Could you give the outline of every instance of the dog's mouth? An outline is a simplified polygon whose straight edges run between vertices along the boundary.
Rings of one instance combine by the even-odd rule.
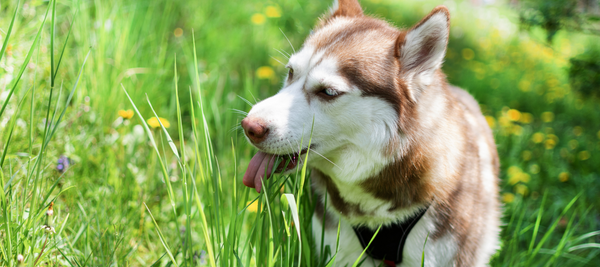
[[[308,147],[299,152],[283,155],[271,154],[261,151],[257,152],[253,157],[250,162],[246,172],[243,178],[243,182],[246,186],[254,188],[259,192],[261,191],[262,185],[261,181],[264,176],[268,179],[275,168],[275,173],[282,173],[293,169],[298,165],[300,157],[308,151]],[[276,162],[278,166],[275,166]]]

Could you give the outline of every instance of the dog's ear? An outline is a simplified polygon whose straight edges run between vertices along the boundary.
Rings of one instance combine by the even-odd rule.
[[[360,5],[357,0],[334,0],[332,7],[330,9],[330,17],[328,18],[333,18],[338,16],[357,17],[363,15],[363,11]]]
[[[416,78],[421,78],[422,82],[426,85],[430,83],[436,70],[440,68],[444,57],[449,37],[450,15],[448,9],[444,6],[438,6],[427,16],[409,30],[400,34],[397,39],[395,49],[395,55],[400,61],[403,73],[410,75]]]

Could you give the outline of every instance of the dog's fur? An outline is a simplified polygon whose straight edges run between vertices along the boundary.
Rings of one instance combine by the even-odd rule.
[[[499,162],[493,136],[475,100],[463,90],[448,84],[441,68],[449,36],[449,10],[441,5],[409,30],[399,30],[381,20],[365,16],[357,0],[338,0],[305,42],[301,50],[290,57],[287,67],[291,70],[280,93],[254,105],[242,124],[248,136],[251,123],[263,132],[260,139],[249,136],[250,141],[266,155],[291,154],[305,148],[314,121],[312,144],[307,163],[312,170],[313,189],[321,201],[313,218],[313,233],[318,237],[325,231],[325,244],[335,251],[338,220],[341,221],[340,244],[337,266],[351,265],[359,256],[363,249],[351,226],[363,225],[373,228],[402,221],[428,205],[427,212],[410,233],[404,247],[402,266],[420,266],[424,242],[429,234],[425,249],[425,266],[485,266],[497,249],[500,219],[497,182]],[[264,172],[264,164],[261,172],[246,173],[244,184],[254,187]],[[367,259],[362,266],[379,266],[380,260]],[[326,192],[328,206],[323,208],[324,197]],[[302,139],[305,145],[299,148]]]

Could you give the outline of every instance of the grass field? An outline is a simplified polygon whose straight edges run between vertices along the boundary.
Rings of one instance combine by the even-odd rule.
[[[296,174],[268,180],[263,194],[244,187],[240,180],[254,151],[237,127],[251,104],[278,91],[285,73],[285,54],[299,48],[320,15],[328,8],[329,1],[141,1],[93,0],[25,1],[0,1],[0,201],[0,266],[326,266],[336,251],[312,245],[310,217],[314,208],[305,169]],[[445,1],[452,14],[452,31],[444,68],[450,82],[468,90],[478,100],[494,132],[501,160],[501,195],[504,205],[502,248],[492,260],[491,266],[600,266],[600,100],[581,96],[570,88],[568,77],[569,58],[600,42],[598,38],[560,32],[551,46],[544,43],[543,32],[519,32],[516,13],[503,4],[476,8],[467,1]],[[386,19],[398,26],[409,27],[443,1],[416,1],[362,0],[366,12]]]

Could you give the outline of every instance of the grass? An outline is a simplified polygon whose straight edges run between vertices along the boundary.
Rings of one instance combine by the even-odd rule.
[[[252,103],[276,92],[286,71],[276,60],[285,62],[285,54],[298,47],[329,3],[320,1],[303,2],[211,1],[192,3],[185,1],[24,1],[0,5],[0,105],[0,144],[1,154],[0,266],[17,266],[20,254],[24,265],[73,266],[256,266],[331,266],[332,248],[315,248],[310,224],[314,205],[304,169],[291,176],[278,176],[266,181],[262,195],[242,186],[241,179],[253,151],[236,127]],[[502,165],[501,186],[504,208],[502,248],[490,263],[494,266],[600,266],[600,171],[600,111],[597,99],[586,99],[570,89],[567,76],[568,58],[582,51],[588,45],[599,44],[593,37],[559,33],[552,48],[544,44],[536,31],[529,35],[517,31],[516,15],[502,6],[476,8],[462,2],[447,2],[453,16],[451,38],[444,68],[450,82],[466,89],[479,100],[496,137]],[[398,3],[387,1],[362,1],[366,11],[405,27],[415,23],[438,2]],[[166,118],[172,125],[149,126],[145,121],[153,117]],[[65,172],[57,169],[57,161],[62,154],[72,160]],[[134,109],[137,117],[121,118],[116,111]]]

